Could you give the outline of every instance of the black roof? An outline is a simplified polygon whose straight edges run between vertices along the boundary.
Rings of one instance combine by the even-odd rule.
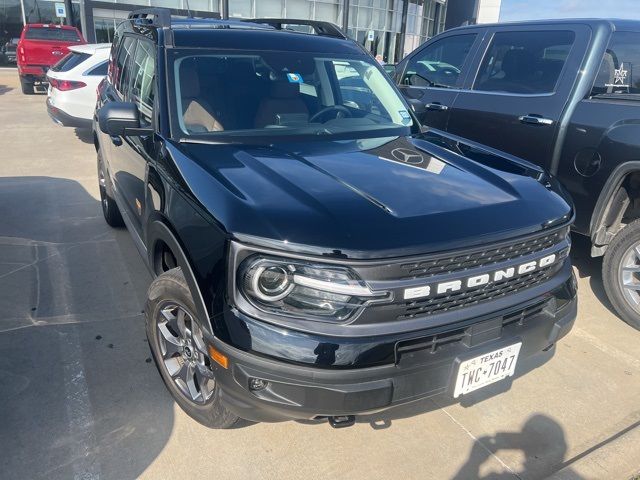
[[[613,18],[608,19],[600,18],[568,18],[564,19],[545,19],[525,21],[504,22],[472,25],[459,27],[449,30],[483,28],[491,27],[518,26],[554,25],[582,24],[597,28],[600,27],[608,27],[613,30],[640,31],[640,20],[619,19]]]
[[[173,17],[170,26],[173,29],[195,29],[200,28],[217,29],[252,29],[275,30],[275,28],[266,24],[252,23],[236,20],[224,20],[212,18],[177,18]]]
[[[315,52],[363,54],[362,48],[355,42],[347,38],[338,27],[328,22],[316,21],[305,19],[259,19],[225,20],[212,18],[172,17],[171,10],[164,8],[144,8],[132,12],[128,18],[131,28],[139,33],[157,38],[154,32],[161,29],[172,32],[168,38],[173,46],[182,47],[248,50],[303,51]],[[312,32],[299,31],[299,27]]]
[[[252,28],[245,27],[236,29],[217,29],[172,28],[174,40],[172,45],[179,47],[244,50],[262,50],[285,51],[315,52],[351,54],[360,55],[364,54],[363,50],[352,40],[272,29]]]

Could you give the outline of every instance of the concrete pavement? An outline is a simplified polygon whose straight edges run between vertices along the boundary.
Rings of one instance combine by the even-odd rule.
[[[44,479],[287,478],[528,479],[628,479],[640,469],[640,334],[619,320],[611,311],[599,280],[600,261],[589,259],[587,243],[576,237],[573,255],[580,284],[579,316],[574,330],[551,352],[521,366],[528,374],[451,406],[428,400],[379,415],[360,418],[354,427],[335,431],[324,422],[291,422],[276,424],[245,424],[231,431],[211,431],[194,422],[173,403],[150,359],[141,312],[150,278],[126,230],[111,230],[102,219],[98,196],[94,150],[89,133],[55,126],[46,114],[45,96],[22,96],[15,71],[0,69],[0,343],[0,479]]]

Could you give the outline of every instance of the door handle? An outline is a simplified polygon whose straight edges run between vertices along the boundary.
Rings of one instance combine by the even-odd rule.
[[[440,111],[444,111],[448,110],[448,106],[441,104],[437,102],[432,102],[434,103],[430,103],[426,104],[425,108],[429,110]]]
[[[551,125],[555,122],[553,120],[536,115],[528,114],[530,115],[525,115],[518,117],[519,121],[522,123],[536,125]]]

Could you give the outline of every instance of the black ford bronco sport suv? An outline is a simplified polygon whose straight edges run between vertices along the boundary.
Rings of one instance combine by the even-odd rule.
[[[435,37],[415,51],[398,65],[395,76],[401,90],[416,107],[419,118],[425,125],[474,140],[540,165],[559,179],[575,201],[576,215],[574,230],[592,240],[592,256],[603,256],[602,280],[609,299],[620,316],[631,325],[640,329],[640,21],[618,20],[570,19],[469,26],[453,29]]]
[[[287,20],[242,21],[174,19],[164,9],[134,11],[116,30],[108,78],[100,85],[94,128],[102,206],[106,221],[113,226],[126,225],[155,278],[150,287],[146,307],[147,336],[160,374],[177,403],[197,421],[215,428],[231,427],[239,417],[257,422],[328,417],[333,426],[351,425],[355,416],[438,394],[456,398],[514,374],[522,359],[549,348],[570,330],[576,315],[576,286],[569,258],[569,228],[574,212],[557,181],[538,167],[460,138],[422,130],[395,86],[373,58],[329,23]]]

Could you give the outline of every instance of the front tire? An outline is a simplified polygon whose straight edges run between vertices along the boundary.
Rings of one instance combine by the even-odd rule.
[[[614,238],[608,247],[603,260],[602,275],[604,287],[608,297],[614,308],[621,318],[631,326],[640,330],[640,220],[635,220],[623,228]]]
[[[174,268],[158,276],[152,283],[148,292],[148,298],[145,308],[147,336],[156,365],[167,388],[178,405],[190,416],[200,423],[210,428],[222,429],[231,428],[240,418],[229,411],[222,402],[221,395],[203,337],[202,329],[195,315],[196,309],[185,278],[180,268]]]
[[[113,196],[113,189],[103,161],[100,149],[97,154],[97,164],[99,184],[99,189],[102,209],[105,220],[110,227],[118,228],[124,226],[124,222],[116,202]]]

